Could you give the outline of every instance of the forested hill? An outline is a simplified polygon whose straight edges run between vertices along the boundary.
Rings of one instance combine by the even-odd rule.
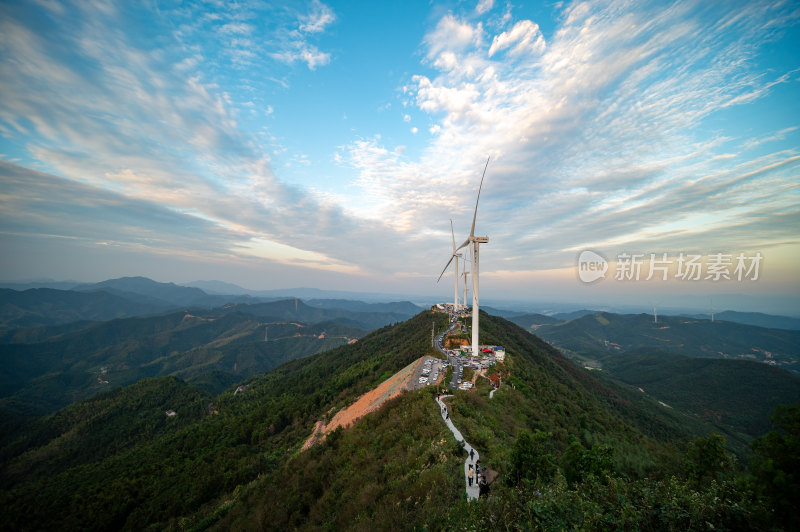
[[[601,357],[641,347],[654,347],[667,350],[687,356],[703,358],[727,358],[770,362],[790,371],[800,372],[800,331],[767,328],[730,322],[703,320],[677,316],[659,316],[657,324],[652,315],[640,314],[625,315],[601,312],[557,324],[545,324],[537,328],[535,333],[558,347],[586,357]]]
[[[756,528],[770,521],[763,507],[749,499],[746,490],[736,492],[733,460],[714,436],[692,442],[698,434],[708,435],[712,427],[617,386],[573,364],[546,343],[501,318],[482,316],[482,342],[504,345],[507,351],[506,366],[498,368],[504,383],[491,400],[487,381],[479,378],[477,390],[456,393],[450,401],[451,416],[468,441],[481,451],[481,462],[500,473],[488,498],[467,505],[463,495],[463,456],[449,434],[442,437],[436,427],[441,424],[431,389],[402,396],[375,413],[277,468],[271,479],[255,484],[213,529],[348,529],[377,528],[449,530],[510,528],[515,529],[689,529],[696,521],[723,528],[751,521]]]
[[[506,366],[499,368],[504,384],[490,400],[487,381],[479,378],[477,390],[456,393],[450,401],[452,417],[467,439],[481,451],[481,462],[500,472],[489,497],[469,505],[463,500],[463,453],[439,419],[433,387],[403,394],[349,428],[336,431],[308,452],[297,452],[317,420],[334,412],[423,354],[431,353],[430,330],[446,326],[446,315],[424,311],[410,320],[369,333],[360,342],[287,363],[213,398],[173,378],[149,380],[68,407],[12,438],[0,451],[3,461],[0,527],[4,529],[164,529],[353,529],[376,528],[448,530],[470,528],[543,528],[686,529],[699,522],[730,529],[744,522],[761,529],[771,527],[770,506],[735,481],[733,461],[713,437],[690,443],[696,433],[704,434],[710,428],[577,367],[540,339],[502,319],[482,314],[482,341],[506,346]],[[103,449],[92,455],[81,449]]]
[[[228,310],[220,314],[208,312],[200,316],[183,311],[159,316],[120,319],[89,325],[77,331],[68,331],[43,341],[20,344],[0,344],[0,408],[10,415],[38,415],[49,412],[108,389],[132,384],[143,378],[172,375],[188,381],[201,383],[210,393],[218,393],[230,385],[273,368],[287,361],[343,345],[364,335],[364,330],[339,323],[328,322],[310,323],[263,317]]]
[[[730,446],[745,455],[749,441],[770,429],[769,416],[777,405],[800,402],[800,379],[793,374],[773,366],[754,361],[694,358],[651,348],[640,348],[628,352],[623,356],[609,356],[603,359],[603,372],[666,404],[666,408],[677,409],[713,423],[717,430],[726,436]]]
[[[431,352],[430,333],[433,322],[441,330],[447,318],[424,311],[410,320],[372,332],[358,342],[286,364],[213,398],[173,378],[151,379],[80,402],[27,426],[24,431],[5,436],[2,451],[0,528],[7,530],[27,529],[92,530],[162,528],[175,525],[182,515],[190,519],[222,509],[261,477],[268,478],[295,453],[312,429],[316,420],[350,402],[420,356]],[[172,418],[165,415],[170,409],[176,413]]]

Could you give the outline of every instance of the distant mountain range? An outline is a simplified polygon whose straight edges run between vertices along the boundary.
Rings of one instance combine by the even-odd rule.
[[[142,277],[127,277],[104,281],[100,283],[75,285],[68,290],[45,288],[28,288],[21,291],[7,288],[0,289],[0,332],[20,328],[60,325],[78,321],[103,321],[109,319],[158,314],[179,309],[210,309],[233,304],[259,304],[286,298],[258,296],[243,293],[229,295],[209,294],[199,288],[182,286],[171,283],[161,283]],[[364,319],[371,324],[360,323],[358,327],[370,329],[405,319],[417,313],[422,308],[408,302],[390,303],[365,303],[358,301],[319,299],[313,301],[314,307],[378,314]]]
[[[165,309],[164,305],[132,299],[104,291],[90,292],[81,292],[43,288],[22,290],[0,289],[0,330],[6,330],[25,327],[30,327],[56,325],[85,320],[102,321],[110,319],[157,313]]]
[[[317,311],[306,320],[297,319],[298,313],[288,312],[290,305],[278,302],[259,304],[260,315],[229,309],[216,313],[191,314],[183,311],[157,316],[127,318],[87,324],[82,329],[57,334],[58,328],[51,328],[52,336],[44,335],[26,343],[0,343],[0,409],[17,415],[46,413],[102,391],[131,384],[145,378],[168,375],[177,376],[189,382],[200,381],[214,393],[252,375],[265,372],[284,362],[345,344],[364,335],[366,330],[351,325],[333,322],[329,318],[342,318],[345,312]],[[358,323],[357,318],[344,321]],[[20,341],[18,335],[10,339]]]
[[[734,322],[768,328],[794,330],[800,330],[800,319],[786,316],[779,316],[755,312],[722,311],[714,315],[715,320]],[[702,319],[711,320],[711,314],[697,314],[689,316],[698,319]]]
[[[353,341],[370,330],[406,320],[422,309],[408,302],[378,303],[338,300],[312,300],[310,306],[297,298],[268,301],[245,295],[225,296],[205,294],[204,290],[135,277],[77,286],[72,291],[41,288],[19,291],[0,288],[0,409],[11,416],[46,413],[104,390],[131,384],[147,377],[174,375],[215,393],[254,374],[262,373],[288,360],[309,355]]]
[[[602,312],[588,315],[562,323],[542,325],[536,328],[535,333],[560,348],[584,358],[597,358],[642,347],[654,347],[697,358],[722,358],[758,361],[775,365],[797,373],[800,369],[800,331],[772,329],[718,320],[714,321],[672,316],[660,316],[655,324],[653,316],[644,314],[622,315]]]

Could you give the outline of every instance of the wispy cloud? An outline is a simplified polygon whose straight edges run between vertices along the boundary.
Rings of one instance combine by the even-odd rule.
[[[152,252],[205,253],[223,260],[272,260],[281,264],[359,275],[434,276],[449,238],[448,218],[455,217],[457,232],[465,233],[472,216],[478,180],[487,154],[492,157],[482,195],[477,230],[492,237],[483,268],[507,272],[570,266],[579,246],[618,246],[652,252],[794,242],[800,202],[797,127],[783,126],[753,134],[721,119],[797,82],[794,74],[759,67],[760,49],[795,20],[788,5],[752,2],[737,6],[696,1],[671,4],[591,1],[560,6],[555,29],[544,32],[536,20],[492,16],[493,3],[484,1],[434,20],[421,44],[419,69],[410,71],[403,89],[402,113],[392,119],[405,138],[369,133],[343,140],[334,158],[352,177],[351,185],[330,194],[283,181],[270,158],[283,149],[268,130],[261,137],[241,125],[250,117],[281,114],[263,95],[291,87],[291,74],[336,63],[320,43],[338,19],[333,9],[317,1],[303,6],[245,1],[218,13],[183,4],[168,12],[154,10],[146,28],[129,21],[121,4],[101,10],[48,2],[4,10],[0,22],[0,151],[24,158],[16,164],[0,162],[0,212],[6,232],[114,243]],[[305,166],[309,160],[287,155],[284,160]],[[36,17],[16,16],[25,9],[36,9]],[[39,30],[42,19],[52,31]]]
[[[331,8],[323,4],[317,0],[314,0],[311,5],[311,10],[309,14],[300,17],[301,22],[302,21],[299,28],[300,32],[308,34],[314,33],[318,33],[323,31],[336,20],[336,16]]]
[[[297,29],[287,32],[286,36],[280,40],[280,50],[269,54],[274,58],[288,64],[299,62],[305,63],[309,69],[313,70],[317,67],[327,65],[331,59],[330,53],[320,51],[315,45],[308,42],[311,36],[322,32],[336,20],[336,16],[331,8],[318,1],[314,0],[311,5],[310,13],[299,15],[299,25]]]
[[[438,74],[414,76],[405,89],[411,103],[436,121],[428,148],[419,161],[405,160],[377,142],[356,142],[350,146],[350,162],[362,172],[359,183],[370,197],[379,198],[384,209],[406,213],[397,226],[410,219],[429,227],[453,214],[464,219],[470,215],[481,158],[492,155],[479,226],[497,237],[493,254],[510,269],[528,269],[533,256],[542,267],[567,265],[574,260],[573,247],[609,243],[617,245],[676,245],[719,246],[720,225],[730,242],[759,241],[750,230],[764,227],[764,217],[774,217],[773,236],[793,240],[781,222],[798,201],[796,150],[768,154],[754,162],[731,150],[730,139],[704,140],[697,133],[707,117],[732,107],[746,105],[768,96],[776,84],[791,83],[785,73],[765,73],[750,61],[792,14],[782,3],[752,3],[735,8],[690,1],[671,5],[596,1],[566,5],[559,25],[547,40],[533,20],[511,20],[493,36],[479,19],[447,14],[424,39],[426,61]],[[711,212],[720,223],[705,228],[694,214]],[[782,194],[756,194],[758,187],[778,187]],[[405,183],[414,193],[412,202],[395,183]]]
[[[481,15],[487,12],[493,8],[494,4],[494,0],[480,0],[476,6],[475,10],[477,14]]]
[[[375,271],[391,262],[389,250],[403,247],[383,225],[348,217],[338,205],[318,199],[309,192],[278,179],[272,169],[269,155],[241,128],[232,102],[221,88],[199,77],[187,77],[183,50],[151,41],[152,50],[129,38],[119,14],[80,13],[61,31],[39,33],[22,21],[5,18],[0,22],[2,41],[0,121],[10,137],[23,144],[34,165],[47,173],[32,171],[28,178],[48,185],[33,187],[27,197],[17,184],[6,208],[8,227],[29,225],[30,234],[46,234],[45,224],[90,238],[92,219],[97,227],[97,240],[124,242],[126,226],[114,216],[138,212],[144,220],[128,224],[132,240],[145,233],[178,251],[197,247],[194,239],[173,239],[171,235],[182,230],[194,235],[201,249],[212,249],[220,255],[241,256],[244,252],[264,258],[264,249],[282,252],[273,259],[314,268],[323,267],[323,257],[342,271]],[[365,242],[364,250],[341,249],[338,238]],[[37,210],[41,190],[52,188],[46,212]],[[9,176],[21,176],[22,169],[7,165],[2,169]],[[147,218],[164,219],[170,213],[170,223],[148,225]],[[245,25],[228,32],[240,35],[250,31]],[[81,195],[85,200],[71,205],[71,197]],[[77,206],[88,204],[96,207],[81,212]],[[99,208],[115,201],[121,208]],[[14,184],[3,175],[6,189]]]

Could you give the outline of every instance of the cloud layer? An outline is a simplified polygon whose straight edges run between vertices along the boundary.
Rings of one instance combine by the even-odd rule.
[[[492,32],[483,20],[448,13],[425,37],[425,59],[436,75],[416,75],[405,88],[409,103],[430,115],[436,123],[429,130],[435,135],[420,161],[408,161],[376,140],[351,144],[351,162],[361,170],[361,185],[388,210],[407,213],[397,224],[399,229],[410,227],[409,220],[434,220],[441,209],[458,216],[463,227],[470,212],[482,158],[492,155],[478,227],[496,237],[485,255],[503,257],[492,264],[511,270],[572,265],[576,249],[588,247],[677,251],[682,249],[759,248],[797,241],[798,199],[798,150],[751,151],[755,141],[731,124],[711,136],[703,128],[707,118],[767,97],[776,85],[798,83],[794,72],[765,72],[757,68],[755,58],[764,44],[780,37],[782,29],[796,23],[797,14],[779,3],[747,3],[735,7],[683,2],[666,7],[638,2],[582,2],[565,6],[558,29],[546,40],[535,21],[508,19]],[[414,191],[413,204],[400,192],[407,187]],[[374,171],[385,164],[392,172]]]
[[[232,262],[257,258],[305,268],[387,279],[433,279],[448,257],[448,218],[454,218],[462,239],[471,221],[478,181],[486,156],[491,156],[476,231],[490,236],[481,271],[511,274],[571,266],[582,248],[654,252],[750,250],[797,244],[800,221],[798,126],[768,122],[747,130],[740,111],[769,100],[786,86],[796,87],[798,65],[764,68],[765,47],[796,36],[797,14],[780,2],[749,2],[733,5],[703,2],[653,3],[592,1],[566,4],[555,12],[552,31],[543,22],[515,16],[509,7],[501,16],[490,0],[464,11],[437,15],[418,48],[419,65],[398,89],[404,130],[418,143],[412,151],[379,132],[342,139],[331,160],[350,176],[350,185],[336,196],[323,196],[289,182],[272,165],[275,137],[242,124],[274,110],[262,98],[270,90],[289,90],[296,69],[317,73],[336,68],[336,53],[320,44],[340,19],[334,9],[320,2],[280,5],[252,0],[213,12],[190,3],[143,12],[124,3],[95,6],[87,2],[6,5],[0,9],[0,151],[7,160],[0,165],[0,213],[5,233],[35,238],[56,236],[178,254],[211,256]]]

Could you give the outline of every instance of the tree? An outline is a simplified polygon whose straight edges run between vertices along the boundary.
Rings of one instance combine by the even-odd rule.
[[[690,478],[697,482],[708,480],[720,480],[735,472],[735,462],[730,453],[726,450],[724,437],[717,432],[706,438],[698,438],[692,443],[687,451],[687,468]]]
[[[595,445],[589,449],[585,449],[578,440],[573,440],[562,456],[561,464],[566,478],[570,483],[577,483],[584,479],[590,475],[601,477],[613,469],[613,448],[608,445]]]
[[[796,405],[779,405],[775,410],[771,420],[776,429],[753,441],[751,445],[754,452],[751,462],[751,470],[755,478],[757,487],[762,495],[771,501],[776,513],[776,517],[789,529],[800,529],[800,519],[797,514],[796,504],[800,497],[800,409]]]
[[[552,434],[548,432],[544,432],[537,429],[534,434],[524,430],[520,431],[515,441],[512,451],[510,480],[513,485],[520,485],[525,481],[550,480],[558,469],[553,455]]]

